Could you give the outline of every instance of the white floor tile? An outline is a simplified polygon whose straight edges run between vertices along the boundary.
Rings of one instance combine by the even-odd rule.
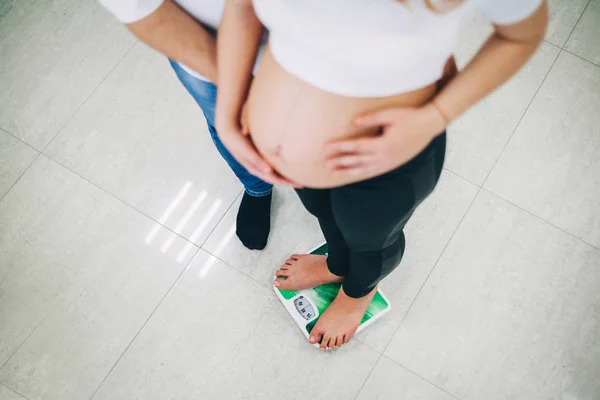
[[[354,398],[378,359],[378,354],[356,341],[346,348],[334,353],[324,353],[309,345],[271,290],[263,287],[239,272],[204,252],[200,252],[98,391],[92,400],[137,399],[208,399],[336,399],[345,400]]]
[[[381,288],[392,303],[392,309],[389,314],[356,337],[360,340],[381,353],[389,342],[401,321],[451,237],[475,196],[478,188],[465,180],[451,173],[444,172],[438,186],[435,191],[417,210],[409,222],[405,232],[407,241],[405,254],[399,267],[381,283]]]
[[[446,168],[479,185],[483,183],[509,138],[515,129],[559,53],[559,48],[544,42],[531,60],[504,86],[478,104],[457,120],[449,129],[449,141]],[[458,64],[463,67],[472,57],[491,31],[491,27],[482,17],[474,16],[463,31],[456,55]]]
[[[2,58],[0,65],[0,126],[39,150],[43,148],[130,48],[135,40],[118,21],[103,9],[97,1],[61,0],[33,1],[17,1],[2,2],[0,17],[0,51]]]
[[[586,10],[569,39],[565,47],[569,51],[595,64],[600,65],[600,0],[592,0]]]
[[[569,36],[585,9],[590,0],[549,0],[548,4],[550,16],[550,20],[546,36],[547,41],[560,47],[564,46]]]
[[[392,361],[386,357],[382,357],[368,379],[356,400],[396,400],[400,399],[405,400],[455,400],[454,397],[443,391]]]
[[[321,244],[324,240],[316,219],[305,210],[297,195],[293,190],[277,188],[273,197],[271,231],[267,248],[262,251],[252,251],[245,248],[235,234],[235,224],[240,198],[236,201],[204,245],[203,249],[216,256],[267,286],[271,286],[276,269],[291,255],[298,252],[304,253]]]
[[[387,356],[462,400],[557,399],[595,400],[600,397],[600,296],[597,283],[600,278],[600,251],[590,246],[487,192],[482,190],[414,305],[407,315],[386,351]]]
[[[199,245],[201,245],[240,192],[241,186],[212,143],[202,112],[177,79],[167,60],[142,44],[138,43],[50,145],[46,152],[51,157],[146,214]]]
[[[600,83],[600,68],[568,53],[562,53],[522,121],[485,185],[487,189],[596,246],[600,246],[600,142],[600,91],[592,89]]]
[[[188,242],[180,238],[175,239],[169,251],[162,253],[160,244],[170,239],[172,233],[163,228],[158,229],[154,243],[147,245],[144,238],[155,226],[154,222],[41,155],[0,204],[0,305],[0,364],[4,363],[10,355],[14,354],[0,371],[0,381],[31,399],[79,400],[88,398],[98,386],[194,254],[193,250],[180,262],[175,261]]]
[[[26,400],[25,398],[19,395],[13,391],[1,384],[0,385],[0,400]]]
[[[12,136],[0,130],[0,200],[5,195],[12,186],[35,159],[39,153],[35,150]]]

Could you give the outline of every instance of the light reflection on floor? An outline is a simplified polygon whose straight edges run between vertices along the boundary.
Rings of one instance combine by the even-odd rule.
[[[180,263],[185,259],[187,255],[193,248],[195,243],[215,216],[222,204],[222,198],[216,198],[190,237],[184,237],[189,241],[179,253],[176,260]],[[207,190],[202,190],[180,220],[176,225],[173,232],[161,246],[161,252],[166,253],[183,230],[204,202],[208,196]],[[160,218],[147,235],[145,241],[147,244],[151,244],[161,227],[163,227],[173,212],[179,207],[182,200],[186,197],[192,186],[192,181],[187,181],[182,187],[174,198],[169,204]]]
[[[235,222],[221,240],[216,248],[212,253],[213,257],[211,257],[207,260],[205,264],[199,273],[199,277],[203,279],[209,271],[214,265],[217,260],[217,258],[229,242],[235,233],[236,227]]]
[[[181,201],[186,195],[192,185],[192,181],[187,181],[176,196],[169,205],[161,217],[158,222],[148,234],[146,237],[146,243],[150,244],[156,235],[162,224],[164,224],[169,217],[172,213],[177,207]]]

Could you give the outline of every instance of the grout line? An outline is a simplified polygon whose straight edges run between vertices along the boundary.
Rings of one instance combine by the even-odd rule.
[[[382,353],[384,356],[389,345],[416,301],[425,285],[436,268],[440,260],[459,229],[470,210],[473,204],[481,192],[484,191],[494,196],[533,217],[538,220],[551,226],[571,237],[599,251],[600,251],[600,248],[548,221],[523,208],[516,204],[491,191],[481,187],[471,202],[460,221],[434,265],[430,272],[411,303],[385,347]]]
[[[462,179],[475,186],[478,188],[479,188],[483,187],[481,185],[474,182],[458,173],[451,170],[445,167],[444,166],[443,170],[461,179]]]
[[[414,371],[410,369],[398,362],[386,356],[383,356],[383,357],[397,365],[408,372],[427,382],[428,383],[433,386],[457,400],[461,400],[458,397],[449,392],[443,388],[425,378]]]
[[[0,204],[4,198],[11,192],[13,188],[21,179],[25,174],[37,160],[38,160],[42,153],[40,151],[30,164],[19,176],[15,181],[9,188],[4,195],[0,196]]]
[[[553,47],[559,50],[563,49],[559,46],[545,39],[543,39],[543,41],[544,43]]]
[[[57,137],[60,133],[69,123],[100,87],[120,64],[123,60],[139,42],[138,40],[135,40],[133,44],[125,53],[115,64],[111,70],[105,75],[99,83],[86,97],[65,122],[56,132],[43,148],[42,147],[41,153],[45,153],[46,150],[50,145]]]
[[[217,222],[213,228],[208,234],[202,243],[199,247],[208,253],[214,256],[214,255],[205,249],[204,250],[204,246],[223,220],[229,212],[240,196],[244,193],[244,189],[242,189],[239,194],[235,197],[233,201],[225,211],[221,217]]]
[[[190,265],[201,249],[197,248],[195,253],[191,256],[188,262],[174,281],[168,289],[144,322],[138,331],[134,336],[110,369],[97,387],[89,398],[89,400],[93,398],[117,365],[134,342],[165,299],[169,294],[180,279],[183,274],[187,271]]]
[[[527,106],[523,112],[518,122],[510,135],[507,139],[501,151],[498,155],[494,163],[487,173],[485,178],[483,182],[480,187],[483,188],[497,165],[499,161],[519,127],[531,106],[535,100],[539,92],[543,86],[548,76],[553,69],[556,63],[560,57],[560,55],[563,50],[560,50],[552,64],[545,75],[542,81],[535,92]]]
[[[21,178],[42,155],[46,158],[69,171],[86,182],[90,184],[109,196],[115,199],[131,209],[149,219],[186,242],[191,244],[196,250],[193,257],[197,254],[200,247],[186,238],[175,232],[141,211],[109,192],[63,165],[45,154],[39,153],[36,158],[11,187],[4,196],[0,198],[0,202],[4,199]],[[10,360],[20,349],[23,345],[44,321],[50,313],[52,311],[48,311],[35,326],[27,336],[11,354],[4,363],[0,367],[1,371]]]
[[[592,0],[589,0],[573,27],[570,32],[564,43],[561,47],[561,49],[565,49],[564,48],[568,43],[572,35],[583,16],[591,3]]]
[[[574,234],[569,232],[557,225],[545,219],[522,207],[505,198],[500,195],[493,192],[485,188],[481,188],[486,192],[496,197],[518,209],[524,212],[538,220],[555,228],[567,235],[585,244],[590,246],[595,249],[600,251],[600,247],[597,246]]]
[[[419,296],[421,292],[427,283],[430,277],[433,273],[442,257],[456,234],[460,228],[464,220],[468,214],[479,194],[483,189],[479,188],[460,220],[434,264],[426,278],[404,314],[390,338],[386,344],[382,353],[384,355],[388,348],[396,333],[399,329],[406,317],[408,315]]]
[[[10,391],[20,396],[26,400],[28,400],[28,398],[15,390],[3,383],[0,383],[1,386],[3,386]]]
[[[366,384],[370,378],[373,373],[373,372],[379,363],[382,357],[384,357],[383,354],[379,354],[379,356],[377,360],[361,386],[356,395],[354,398],[354,400],[356,400],[363,390]]]
[[[90,93],[76,109],[72,114],[65,122],[56,132],[48,142],[43,148],[42,150],[39,150],[20,139],[4,129],[0,128],[3,131],[14,137],[24,143],[38,152],[37,156],[28,167],[11,186],[7,192],[0,198],[0,203],[4,198],[12,189],[35,162],[39,159],[40,155],[44,153],[47,148],[64,128],[72,119],[83,106],[89,99],[112,73],[116,68],[135,46],[138,42],[137,39],[134,43],[117,62],[113,68],[109,71],[99,83]],[[57,163],[61,166],[63,164]],[[80,176],[79,174],[76,175]]]
[[[20,138],[13,134],[7,130],[1,127],[0,126],[0,131],[1,131],[9,135],[23,144],[32,149],[38,153],[40,153],[40,150],[37,149],[31,145]]]
[[[600,64],[598,64],[583,57],[577,54],[565,49],[563,49],[562,52],[564,52],[574,56],[582,60],[595,66],[600,67]]]
[[[60,299],[63,295],[59,295],[56,299],[53,300],[52,305],[48,310],[43,317],[41,317],[39,321],[31,331],[21,342],[17,347],[0,367],[0,372],[6,366],[13,357],[20,349],[33,334],[38,328],[45,320],[49,316],[53,309],[54,303]]]
[[[272,291],[272,287],[265,284],[252,276],[246,272],[234,266],[228,262],[222,259],[218,256],[216,256],[211,253],[205,249],[201,248],[199,249],[205,252],[219,261],[239,272],[258,284],[263,287],[267,289]]]
[[[166,226],[144,212],[135,207],[124,200],[113,194],[107,190],[83,176],[74,171],[69,167],[62,164],[48,155],[44,154],[42,155],[46,158],[72,173],[86,182],[90,184],[103,192],[113,198],[117,200],[126,206],[134,210],[159,225],[173,234],[186,241],[190,243],[197,248],[199,248],[199,246],[180,234],[176,232],[172,229]]]

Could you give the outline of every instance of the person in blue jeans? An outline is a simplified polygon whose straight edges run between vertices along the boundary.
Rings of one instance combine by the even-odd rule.
[[[204,114],[211,137],[219,152],[246,189],[237,215],[237,236],[248,249],[261,250],[266,246],[270,228],[270,217],[273,185],[247,171],[229,152],[222,144],[214,125],[217,88],[214,83],[216,79],[216,32],[222,16],[225,0],[99,0],[102,5],[119,19],[139,39],[169,58],[171,64],[178,78],[199,106]],[[271,182],[279,181],[273,173],[265,172],[262,176]]]
[[[220,140],[214,125],[215,121],[215,110],[217,91],[217,87],[211,82],[199,79],[186,72],[177,62],[170,60],[172,66],[181,82],[203,111],[211,137],[218,151],[240,181],[244,185],[245,191],[237,216],[237,225],[236,232],[238,237],[248,249],[262,250],[266,245],[270,227],[270,211],[273,186],[248,172],[231,154],[225,147]]]

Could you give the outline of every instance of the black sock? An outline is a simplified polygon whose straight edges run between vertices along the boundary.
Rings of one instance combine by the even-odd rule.
[[[253,250],[261,250],[265,248],[270,230],[270,220],[272,193],[266,196],[260,197],[251,196],[245,192],[237,215],[237,225],[236,234],[246,248]]]

